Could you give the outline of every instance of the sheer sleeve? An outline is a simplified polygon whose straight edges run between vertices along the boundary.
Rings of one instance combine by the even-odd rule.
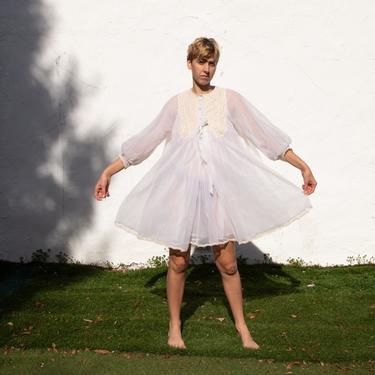
[[[227,102],[229,115],[234,126],[240,136],[254,144],[265,156],[272,160],[283,160],[285,154],[288,149],[291,149],[290,145],[292,141],[291,137],[273,124],[253,105],[244,97],[234,90],[227,90]]]
[[[126,140],[121,145],[121,150],[119,157],[122,161],[126,169],[131,165],[135,165],[140,163],[150,156],[156,147],[164,140],[169,137],[171,131],[177,115],[177,96],[175,95],[165,104],[155,119],[147,126],[139,132]]]

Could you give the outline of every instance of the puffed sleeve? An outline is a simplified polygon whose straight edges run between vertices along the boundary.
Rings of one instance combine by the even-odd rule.
[[[243,96],[234,90],[227,90],[227,102],[229,115],[233,124],[239,135],[256,146],[265,156],[272,160],[283,160],[285,154],[288,149],[291,149],[290,145],[292,141],[291,137],[283,131],[271,123],[269,119],[262,113],[251,103]]]
[[[175,95],[167,101],[155,119],[151,123],[136,134],[124,141],[121,145],[121,151],[118,157],[122,160],[125,169],[131,165],[135,165],[140,163],[150,156],[156,147],[164,140],[169,137],[171,131],[177,116],[177,96]]]

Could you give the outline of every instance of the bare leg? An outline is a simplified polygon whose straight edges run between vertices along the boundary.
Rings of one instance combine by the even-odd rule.
[[[181,331],[181,322],[180,315],[185,283],[185,271],[189,264],[191,246],[189,245],[189,249],[185,252],[175,249],[169,248],[169,258],[167,278],[167,294],[169,311],[170,317],[168,337],[168,345],[172,347],[181,348],[186,348],[185,344],[182,338]]]
[[[230,241],[221,245],[215,245],[212,247],[214,252],[215,262],[221,275],[224,289],[233,314],[237,331],[241,338],[243,347],[253,349],[258,349],[259,346],[252,338],[244,318],[242,291],[240,276],[238,271],[235,247],[235,241]]]

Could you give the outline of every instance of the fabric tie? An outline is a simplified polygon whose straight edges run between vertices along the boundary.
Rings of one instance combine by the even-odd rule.
[[[198,137],[199,137],[198,141],[198,145],[201,159],[202,159],[203,163],[208,164],[208,161],[204,151],[205,151],[204,143],[203,145],[202,142],[207,142],[207,134],[206,136],[207,129],[208,123],[206,120],[204,123],[200,124],[198,131]],[[214,194],[213,188],[214,190],[213,182],[210,173],[208,173],[209,189],[210,196]]]

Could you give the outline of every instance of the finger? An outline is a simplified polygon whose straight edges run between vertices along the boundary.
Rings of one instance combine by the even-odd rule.
[[[102,189],[101,187],[98,191],[97,196],[99,200],[103,200],[102,199],[104,196],[104,194]]]
[[[94,195],[96,199],[98,198],[99,194],[99,189],[97,188],[95,188]]]
[[[98,193],[100,197],[104,197],[105,196],[105,192],[102,185],[100,185]]]

